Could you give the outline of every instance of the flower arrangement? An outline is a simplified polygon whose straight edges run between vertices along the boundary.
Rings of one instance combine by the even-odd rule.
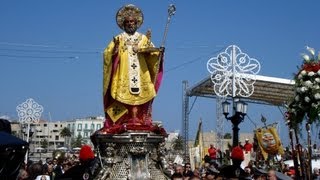
[[[287,106],[290,119],[293,125],[297,125],[301,123],[306,115],[308,123],[312,123],[318,121],[319,121],[320,105],[320,52],[316,58],[314,48],[306,47],[307,51],[311,54],[302,54],[303,62],[298,72],[295,76],[294,81],[295,79],[295,96]]]

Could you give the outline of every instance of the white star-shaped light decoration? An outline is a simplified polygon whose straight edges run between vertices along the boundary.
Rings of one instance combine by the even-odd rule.
[[[43,111],[43,107],[36,102],[31,98],[29,98],[24,102],[17,106],[16,109],[18,113],[19,119],[20,122],[25,123],[38,123],[40,119],[41,115]]]
[[[241,52],[240,48],[234,45],[230,45],[232,46],[227,47],[225,51],[212,58],[208,60],[207,65],[207,69],[211,75],[211,80],[214,85],[214,91],[218,96],[223,97],[231,96],[233,97],[240,96],[244,97],[248,97],[252,95],[254,91],[254,84],[256,80],[255,76],[260,70],[260,63],[255,59],[249,57],[246,53]]]

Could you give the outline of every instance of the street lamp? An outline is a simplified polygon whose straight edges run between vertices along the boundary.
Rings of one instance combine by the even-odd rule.
[[[30,140],[29,142],[29,138],[32,137],[33,133],[34,135],[34,128],[30,126],[30,123],[29,123],[22,125],[22,129],[23,137],[27,137],[23,139],[29,144],[29,149],[26,153],[25,158],[25,163],[27,163],[28,159],[31,142]]]
[[[240,100],[236,100],[234,99],[233,109],[235,112],[233,115],[228,117],[230,104],[228,101],[224,101],[222,104],[223,109],[223,113],[226,119],[231,121],[233,125],[233,147],[238,146],[239,140],[239,124],[243,121],[246,114],[247,114],[247,110],[248,106],[247,103],[244,102]]]

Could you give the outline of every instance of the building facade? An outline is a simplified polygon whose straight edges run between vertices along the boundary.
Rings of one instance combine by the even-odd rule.
[[[84,144],[91,144],[90,135],[97,130],[102,129],[104,121],[104,117],[100,116],[97,117],[90,117],[78,119],[67,121],[49,121],[41,120],[37,123],[33,124],[30,124],[29,138],[27,138],[28,133],[27,130],[27,124],[23,124],[17,121],[11,122],[11,126],[12,134],[24,140],[28,140],[30,144],[30,151],[35,152],[42,147],[42,141],[47,141],[47,148],[50,152],[55,149],[71,147],[70,144],[70,139],[75,139],[79,136],[81,136],[82,142]],[[61,132],[63,128],[68,128],[71,133],[71,138],[61,136]]]
[[[104,123],[105,118],[103,116],[99,116],[97,117],[92,117],[77,119],[71,121],[67,121],[66,123],[66,127],[70,130],[73,138],[78,138],[76,137],[81,136],[82,139],[84,144],[91,144],[90,136],[96,131],[102,128]]]

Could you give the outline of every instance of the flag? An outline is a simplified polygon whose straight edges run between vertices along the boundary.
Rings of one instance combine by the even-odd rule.
[[[199,151],[200,162],[197,162],[195,163],[199,168],[201,164],[203,159],[204,159],[205,150],[204,147],[203,140],[202,125],[202,120],[200,119],[198,126],[198,128],[194,144],[194,147],[198,147],[199,149],[198,153]]]
[[[200,120],[198,125],[198,129],[196,135],[195,142],[194,143],[194,147],[197,147],[201,142],[200,143],[202,136],[201,138],[202,134],[201,136],[202,132],[202,120]]]

